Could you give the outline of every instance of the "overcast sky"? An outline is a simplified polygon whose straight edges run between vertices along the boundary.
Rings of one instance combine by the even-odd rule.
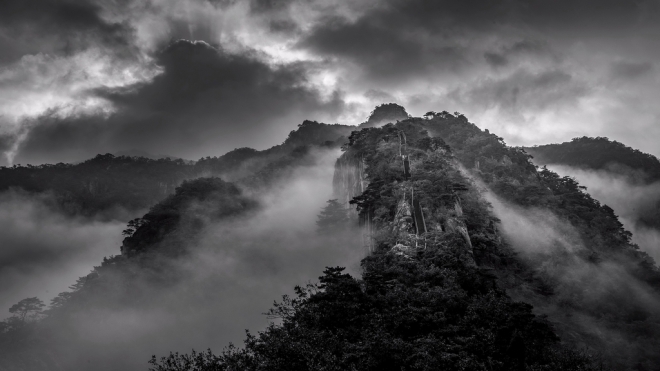
[[[1,164],[76,161],[101,153],[135,149],[193,159],[246,146],[263,149],[279,143],[305,118],[330,123],[358,124],[379,103],[395,102],[405,106],[413,116],[432,110],[460,111],[481,128],[489,128],[514,146],[565,141],[577,136],[606,136],[660,157],[660,65],[660,2],[656,0],[564,0],[448,1],[392,0],[386,1],[286,0],[4,0],[0,5],[0,136]]]

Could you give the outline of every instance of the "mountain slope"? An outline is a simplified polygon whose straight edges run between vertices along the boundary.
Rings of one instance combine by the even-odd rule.
[[[634,233],[633,240],[656,259],[660,259],[660,162],[656,157],[628,147],[621,143],[603,138],[591,138],[583,137],[574,139],[570,142],[525,148],[527,152],[534,156],[533,161],[539,166],[546,165],[556,172],[573,177],[589,189],[590,194],[601,202],[608,204],[621,219],[628,229]]]
[[[641,181],[645,183],[650,183],[660,180],[660,161],[654,156],[634,149],[616,141],[612,141],[607,138],[600,137],[594,138],[583,137],[575,138],[571,141],[558,144],[551,144],[529,147],[524,147],[525,151],[532,155],[536,164],[540,166],[554,164],[558,164],[593,170],[604,170],[625,175],[636,172],[639,179],[631,179]]]
[[[356,184],[362,170],[369,184],[362,194],[352,199],[363,224],[370,224],[373,252],[362,262],[363,276],[360,280],[343,273],[343,268],[328,268],[320,279],[320,284],[297,289],[297,298],[286,298],[269,312],[269,316],[282,319],[281,324],[271,326],[256,336],[249,335],[244,349],[230,347],[218,357],[208,353],[187,356],[175,355],[151,362],[154,370],[194,369],[241,370],[392,370],[479,369],[502,370],[547,369],[591,369],[591,361],[585,356],[561,347],[555,334],[546,321],[532,314],[530,305],[515,302],[500,288],[484,262],[494,263],[490,255],[501,257],[496,264],[503,267],[512,264],[509,250],[493,226],[495,219],[476,189],[460,171],[442,139],[430,138],[413,123],[402,122],[396,125],[364,129],[351,135],[346,150],[337,163],[335,180],[339,197]],[[420,231],[419,207],[424,213],[426,233]],[[407,145],[401,145],[402,134],[406,137]]]
[[[334,185],[336,202],[328,202],[328,209],[342,203],[361,222],[363,244],[371,253],[361,261],[362,278],[347,275],[342,268],[327,268],[317,284],[310,284],[275,305],[268,315],[281,320],[255,335],[249,335],[243,348],[228,347],[220,354],[173,355],[152,361],[152,370],[334,370],[445,369],[526,370],[657,369],[660,365],[660,319],[655,311],[660,303],[660,272],[652,259],[638,248],[611,208],[596,201],[573,179],[534,166],[524,149],[508,147],[499,136],[480,129],[459,114],[429,112],[424,118],[408,118],[393,124],[353,131],[335,165]],[[296,147],[288,154],[274,157],[237,176],[240,187],[212,178],[185,183],[178,191],[128,226],[121,256],[109,259],[53,302],[46,318],[21,328],[9,319],[0,337],[6,347],[22,344],[7,363],[36,359],[44,370],[63,350],[48,341],[48,330],[62,331],[97,310],[127,306],[155,313],[163,301],[151,299],[173,287],[191,268],[182,257],[197,249],[199,234],[209,220],[231,219],[235,229],[256,206],[251,196],[274,186],[275,179],[289,178],[297,165],[309,163],[313,147]],[[176,293],[187,297],[189,291],[208,294],[207,276],[200,276]],[[228,165],[253,161],[254,150],[239,150],[226,157]],[[333,233],[339,236],[353,217],[346,214],[346,223],[333,219]],[[238,244],[249,236],[244,235],[225,243]],[[229,229],[216,236],[220,247]],[[274,236],[263,236],[262,244],[268,246]],[[293,214],[277,214],[279,219],[294,219]],[[164,300],[172,306],[180,297]],[[213,281],[211,286],[224,285],[223,281]],[[346,245],[349,240],[331,240]]]
[[[284,322],[246,340],[245,350],[229,348],[218,357],[209,353],[190,356],[173,355],[153,362],[155,370],[171,370],[173,364],[196,364],[215,369],[260,369],[262,364],[273,370],[291,361],[302,369],[343,369],[460,368],[464,359],[468,369],[585,369],[594,364],[583,356],[555,346],[552,328],[533,316],[530,307],[516,307],[510,297],[533,304],[535,314],[545,315],[566,346],[599,354],[606,367],[618,370],[659,368],[660,362],[656,349],[660,346],[660,319],[654,312],[660,302],[660,273],[653,260],[630,241],[631,236],[610,208],[593,199],[575,180],[534,166],[524,149],[508,147],[499,136],[481,130],[461,115],[431,112],[423,118],[412,118],[379,128],[367,128],[352,134],[341,158],[337,161],[335,181],[338,199],[356,205],[372,253],[362,261],[364,272],[362,280],[345,276],[337,268],[326,271],[319,286],[299,290],[298,297],[276,305],[271,314],[284,318]]]
[[[194,162],[178,159],[164,158],[156,160],[142,157],[116,156],[110,154],[98,155],[94,158],[78,164],[33,165],[6,167],[0,167],[0,192],[16,187],[31,193],[52,195],[52,207],[68,215],[99,216],[106,218],[125,218],[125,215],[142,212],[165,197],[173,193],[174,189],[184,181],[202,176],[221,176],[225,179],[236,181],[261,171],[266,171],[269,164],[278,161],[286,161],[286,157],[298,148],[301,152],[307,146],[339,147],[355,127],[343,125],[329,125],[312,121],[305,121],[292,131],[283,143],[266,150],[260,151],[249,148],[239,148],[218,157],[207,157]]]

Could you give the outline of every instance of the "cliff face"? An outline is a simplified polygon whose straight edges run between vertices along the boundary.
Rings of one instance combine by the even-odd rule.
[[[366,177],[364,159],[356,156],[351,153],[343,153],[337,160],[335,164],[335,170],[333,180],[333,196],[348,208],[352,199],[365,191],[368,185],[368,181]]]
[[[459,169],[458,162],[442,139],[430,137],[419,124],[403,122],[353,132],[344,148],[344,153],[336,163],[334,182],[337,198],[354,206],[370,241],[370,253],[362,262],[362,278],[355,278],[343,272],[343,268],[327,268],[319,283],[297,288],[295,298],[286,297],[267,314],[283,321],[247,339],[244,348],[230,348],[220,355],[207,354],[187,356],[173,355],[160,361],[153,359],[154,370],[165,371],[174,370],[173,365],[188,364],[191,369],[209,364],[218,369],[265,370],[315,369],[340,370],[514,370],[569,369],[594,370],[587,357],[562,347],[548,323],[533,314],[529,305],[514,302],[497,284],[493,269],[505,270],[511,268],[508,248],[493,225],[496,221],[477,189]]]
[[[652,259],[629,240],[630,236],[609,208],[593,199],[573,180],[535,167],[524,150],[507,146],[500,137],[478,128],[464,117],[443,113],[429,116],[425,119],[413,118],[391,125],[354,132],[336,166],[335,188],[340,200],[355,205],[362,221],[369,221],[369,237],[374,254],[384,253],[414,261],[425,251],[432,249],[447,249],[465,266],[473,267],[486,274],[498,277],[497,284],[518,299],[533,303],[538,313],[547,314],[565,340],[603,355],[605,362],[615,369],[624,369],[638,363],[653,369],[660,361],[651,350],[658,345],[659,332],[651,331],[641,338],[629,321],[633,318],[648,329],[656,328],[660,322],[651,314],[653,303],[660,303],[660,274]],[[484,200],[485,195],[495,200],[498,215],[508,219],[500,221]],[[607,279],[615,271],[622,275],[616,283]],[[407,147],[401,147],[401,132],[407,137]],[[612,334],[608,337],[593,336],[594,331]],[[630,289],[637,294],[625,294]]]

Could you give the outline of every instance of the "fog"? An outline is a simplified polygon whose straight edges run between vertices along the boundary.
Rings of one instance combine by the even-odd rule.
[[[60,292],[64,291],[80,277],[88,274],[93,266],[99,264],[103,257],[118,253],[122,238],[121,231],[126,223],[117,220],[103,221],[67,217],[55,211],[50,206],[50,197],[46,195],[32,195],[16,191],[0,193],[0,283],[2,290],[0,301],[1,318],[9,316],[8,307],[27,297],[37,296],[46,301]]]
[[[658,262],[660,258],[660,211],[660,182],[648,184],[637,181],[640,177],[635,174],[623,174],[611,172],[604,170],[594,171],[559,165],[548,165],[549,169],[561,175],[574,177],[581,185],[586,186],[589,194],[602,203],[607,205],[613,209],[626,229],[633,233],[633,241]],[[656,219],[654,225],[650,225],[642,220]]]
[[[152,354],[163,356],[172,351],[186,352],[211,348],[218,353],[231,342],[240,345],[245,337],[245,328],[253,332],[265,329],[269,321],[263,313],[285,294],[291,295],[295,286],[317,281],[326,266],[344,266],[351,274],[359,274],[359,262],[366,254],[356,229],[330,236],[319,236],[316,232],[317,215],[332,195],[332,178],[338,151],[315,152],[316,165],[297,168],[292,175],[272,186],[264,193],[253,191],[247,195],[259,200],[259,211],[227,220],[214,220],[203,214],[208,205],[191,205],[188,211],[205,220],[202,234],[191,237],[193,253],[175,262],[184,273],[180,279],[166,289],[143,282],[131,282],[132,285],[141,285],[148,294],[145,298],[137,298],[128,305],[118,303],[110,308],[97,306],[76,317],[73,327],[59,335],[59,362],[63,370],[121,370],[145,369]]]
[[[523,208],[507,203],[485,188],[484,195],[492,205],[495,216],[500,219],[499,228],[504,238],[518,254],[524,264],[533,269],[532,283],[541,281],[550,286],[552,294],[540,294],[531,282],[518,281],[517,285],[510,286],[507,291],[514,298],[534,305],[536,313],[548,315],[548,319],[558,330],[563,340],[582,348],[602,351],[609,359],[615,353],[614,362],[619,362],[621,366],[646,357],[653,357],[657,344],[647,340],[654,339],[653,327],[659,318],[653,316],[660,304],[660,295],[647,284],[629,274],[630,262],[623,260],[602,260],[585,246],[574,227],[547,210],[533,207]],[[646,327],[646,331],[640,332],[640,326]]]

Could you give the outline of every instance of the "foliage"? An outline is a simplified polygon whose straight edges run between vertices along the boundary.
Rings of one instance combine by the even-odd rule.
[[[42,311],[45,305],[41,300],[36,297],[30,297],[32,298],[27,298],[20,301],[16,304],[9,308],[9,312],[15,316],[22,322],[35,317],[39,315]]]
[[[342,230],[351,224],[348,211],[345,207],[335,199],[327,200],[327,205],[320,213],[318,217],[317,224],[319,233],[324,234],[331,234]]]
[[[510,257],[511,251],[498,238],[488,206],[455,165],[455,161],[445,142],[437,138],[431,138],[415,124],[405,121],[397,124],[353,132],[343,155],[364,158],[370,184],[366,191],[352,201],[362,216],[369,214],[374,222],[376,250],[362,261],[363,277],[357,279],[343,272],[343,268],[327,268],[319,283],[296,288],[296,296],[275,304],[267,314],[282,321],[255,335],[248,334],[243,348],[229,347],[218,355],[211,353],[174,354],[151,361],[153,371],[186,370],[521,370],[529,369],[576,370],[598,369],[588,355],[566,349],[560,345],[551,325],[544,318],[535,316],[530,305],[513,301],[497,286],[495,276],[482,269],[497,259],[501,268],[520,269]],[[411,244],[412,235],[398,232],[394,221],[398,205],[412,187],[423,208],[432,230]],[[399,155],[401,132],[406,135],[413,176],[411,180],[404,179]],[[469,226],[474,245],[469,245],[458,231],[450,228],[453,222]],[[331,200],[322,217],[328,219],[343,206]]]
[[[627,175],[631,170],[643,173],[645,182],[650,183],[660,180],[660,160],[654,156],[629,147],[619,142],[610,140],[605,137],[580,137],[564,143],[543,145],[525,148],[536,160],[537,164],[560,164],[574,167],[618,172],[622,172]]]
[[[363,122],[359,127],[360,129],[364,128],[373,127],[381,125],[385,123],[394,123],[399,120],[405,120],[411,116],[406,112],[405,108],[397,104],[393,103],[388,103],[386,104],[382,104],[378,106],[371,112],[369,117],[367,121]]]

